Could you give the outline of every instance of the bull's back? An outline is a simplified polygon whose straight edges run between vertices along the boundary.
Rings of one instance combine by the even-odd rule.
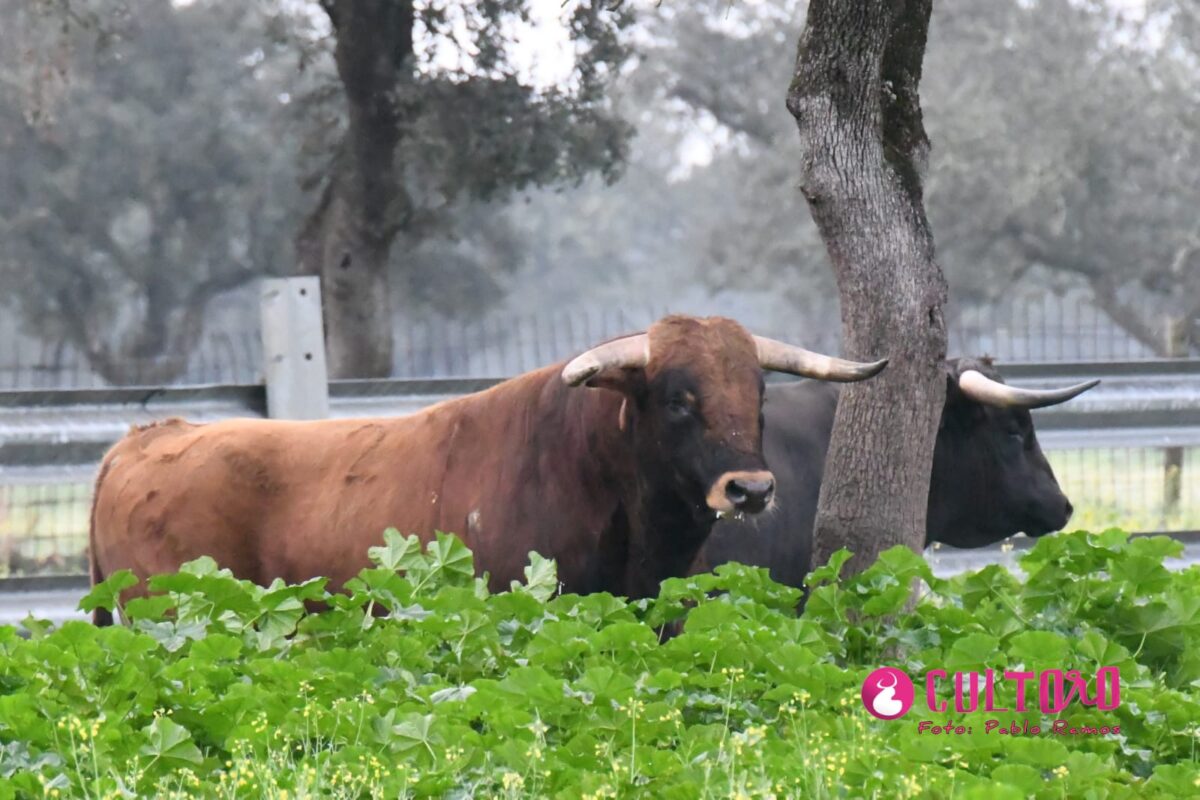
[[[374,484],[378,476],[360,476],[354,471],[381,435],[382,422],[356,421],[287,422],[260,420],[229,420],[202,426],[174,420],[133,431],[110,450],[103,462],[95,496],[92,523],[93,571],[100,579],[119,569],[130,569],[140,578],[175,570],[184,562],[207,554],[242,578],[265,584],[276,577],[294,581],[322,574],[342,581],[363,565],[365,552],[355,560],[346,555],[357,547],[337,532],[347,529],[371,529],[371,544],[380,539],[388,515],[377,497],[365,498],[359,483]]]

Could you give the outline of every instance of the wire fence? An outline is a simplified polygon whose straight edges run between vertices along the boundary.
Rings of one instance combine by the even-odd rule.
[[[1161,531],[1200,530],[1200,448],[1184,448],[1178,499],[1169,503],[1166,495],[1168,481],[1164,480],[1168,468],[1164,450],[1145,448],[1097,448],[1082,450],[1049,451],[1047,455],[1064,492],[1071,500],[1076,509],[1069,527],[1096,530],[1117,527],[1132,531]]]
[[[672,309],[665,305],[647,303],[621,309],[576,309],[519,314],[498,312],[469,320],[424,315],[399,317],[394,324],[393,378],[461,377],[507,377],[567,358],[607,338],[643,328]],[[1119,326],[1084,293],[1042,294],[1015,295],[996,304],[963,308],[947,320],[950,355],[990,355],[1002,361],[1132,360],[1157,357],[1156,351]],[[160,359],[126,358],[115,372],[103,375],[81,352],[64,342],[39,342],[0,328],[0,389],[97,388],[112,385],[180,385],[214,383],[260,383],[262,379],[262,348],[255,319],[249,319],[244,330],[206,334],[182,363],[171,365]],[[818,317],[810,314],[787,320],[742,320],[756,332],[789,340],[815,350],[840,351],[840,326],[835,305]],[[1161,316],[1149,301],[1134,306],[1135,315],[1153,321]],[[1189,354],[1200,354],[1200,348],[1192,347]],[[1191,340],[1200,343],[1200,331]]]
[[[644,328],[670,309],[648,303],[636,308],[547,311],[520,315],[496,313],[467,321],[428,316],[403,318],[394,325],[394,378],[506,377],[563,359],[612,336]],[[951,355],[990,355],[1002,361],[1130,360],[1157,357],[1154,350],[1119,327],[1084,294],[1015,296],[986,307],[963,309],[947,321]],[[160,360],[127,359],[116,374],[102,375],[81,353],[64,343],[39,342],[21,336],[0,319],[0,390],[97,388],[113,385],[257,384],[262,382],[262,347],[254,320],[248,320],[245,330],[206,334],[183,363],[172,370]],[[1169,508],[1164,495],[1166,462],[1163,450],[1127,448],[1054,451],[1049,455],[1065,491],[1078,509],[1071,525],[1095,529],[1116,526],[1132,530],[1200,530],[1200,447],[1185,450],[1180,500]],[[0,485],[0,575],[75,574],[85,571],[91,484],[78,482],[70,482]],[[828,352],[840,352],[840,326],[835,305],[821,319],[811,316],[781,321],[742,320],[757,332]],[[1148,320],[1154,317],[1150,307],[1134,310]]]
[[[1166,508],[1163,476],[1165,465],[1162,451],[1131,448],[1052,451],[1048,454],[1063,489],[1077,509],[1068,527],[1096,530],[1117,527],[1132,531],[1176,531],[1200,529],[1200,479],[1183,480],[1178,506]],[[80,482],[50,484],[0,486],[0,577],[85,573],[92,484]],[[1200,476],[1200,447],[1184,450],[1183,476]]]
[[[77,389],[105,388],[111,386],[234,384],[262,382],[262,347],[257,330],[247,333],[213,333],[205,336],[193,349],[182,364],[163,359],[129,357],[121,360],[116,372],[106,375],[75,348],[64,342],[48,342],[12,336],[0,342],[0,390]]]
[[[1085,293],[1075,292],[1063,295],[1047,294],[1021,295],[1004,302],[965,308],[948,325],[949,350],[952,354],[971,355],[991,355],[1001,360],[1050,362],[1061,361],[1132,360],[1160,357],[1160,353],[1119,325]],[[1129,313],[1152,330],[1163,317],[1163,310],[1148,300],[1128,303]]]
[[[0,577],[47,574],[81,574],[87,572],[87,544],[92,487],[90,483],[71,483],[0,485]]]

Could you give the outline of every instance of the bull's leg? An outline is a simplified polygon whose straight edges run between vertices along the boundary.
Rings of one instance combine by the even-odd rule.
[[[94,626],[101,627],[111,626],[114,622],[113,613],[106,609],[97,607],[92,613],[92,619]],[[91,585],[95,586],[103,581],[104,577],[101,573],[100,569],[94,557],[89,554],[91,577]]]

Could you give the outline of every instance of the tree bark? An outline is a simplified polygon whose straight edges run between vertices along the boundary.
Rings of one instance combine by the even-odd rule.
[[[395,164],[404,120],[404,88],[412,73],[413,37],[413,0],[326,0],[322,3],[336,31],[335,61],[347,102],[347,127],[319,202],[296,237],[300,272],[321,278],[328,365],[332,378],[379,377],[391,374],[393,348],[388,270],[391,246],[410,206]]]
[[[887,355],[891,363],[879,378],[845,387],[838,403],[815,526],[813,566],[823,564],[843,545],[855,553],[848,570],[857,572],[869,565],[880,551],[897,544],[922,549],[933,449],[945,393],[946,330],[942,311],[948,288],[934,256],[933,236],[924,210],[921,177],[929,145],[923,126],[918,90],[932,0],[812,0],[799,46],[794,77],[786,101],[798,127],[803,149],[801,187],[830,256],[841,298],[845,349],[850,358],[869,359]]]

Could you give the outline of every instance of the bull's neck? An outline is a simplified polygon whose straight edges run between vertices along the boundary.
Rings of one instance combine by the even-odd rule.
[[[597,552],[597,563],[620,565],[620,569],[606,575],[602,589],[636,598],[656,595],[663,579],[685,575],[715,522],[708,510],[685,502],[668,480],[671,465],[646,463],[637,453],[636,420],[631,409],[627,409],[624,426],[620,425],[623,396],[613,391],[569,388],[563,404],[569,442],[586,442],[586,446],[571,446],[569,451],[590,461],[579,472],[593,476],[595,501],[612,503],[614,511],[609,527],[595,544],[604,552]]]
[[[699,507],[687,503],[674,492],[662,486],[647,485],[643,482],[640,506],[641,510],[636,519],[631,519],[625,591],[630,598],[656,596],[663,579],[685,576],[711,531],[716,519],[706,507]]]

